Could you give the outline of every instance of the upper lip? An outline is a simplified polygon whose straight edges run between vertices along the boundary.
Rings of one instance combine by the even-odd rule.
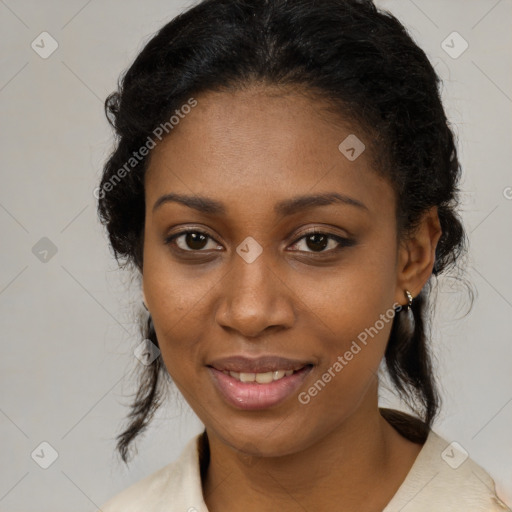
[[[280,370],[297,370],[312,363],[295,359],[291,359],[278,356],[268,355],[255,358],[250,358],[240,355],[222,358],[211,361],[208,365],[220,371],[228,371],[248,373],[262,373]]]

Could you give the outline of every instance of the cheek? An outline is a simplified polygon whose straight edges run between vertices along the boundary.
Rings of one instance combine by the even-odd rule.
[[[146,247],[144,257],[143,285],[164,362],[172,376],[174,369],[187,364],[188,359],[183,359],[183,350],[187,344],[186,340],[194,333],[190,329],[198,325],[197,312],[198,293],[194,288],[189,286],[190,282],[183,278],[183,274],[169,258],[162,255],[163,250]],[[184,332],[188,332],[188,336],[183,337]]]
[[[330,339],[329,346],[335,346],[341,350],[362,332],[372,327],[383,313],[393,314],[393,305],[396,284],[395,257],[394,252],[381,247],[377,250],[370,250],[371,245],[367,243],[364,247],[360,247],[354,257],[347,258],[341,265],[321,275],[302,277],[296,293],[301,299],[304,305],[314,313],[313,318],[319,320]],[[383,331],[380,336],[386,339],[390,331],[382,326],[378,329]],[[336,342],[338,338],[340,346]]]
[[[324,403],[335,404],[357,402],[373,379],[383,358],[395,314],[393,307],[396,276],[394,266],[394,254],[392,250],[371,251],[369,249],[359,251],[357,260],[339,268],[329,279],[324,279],[320,288],[316,287],[317,293],[303,293],[302,298],[314,314],[309,315],[307,330],[319,334],[320,327],[324,335],[317,336],[319,350],[323,357],[316,378],[328,382],[323,390],[321,381],[316,387],[325,392]],[[309,286],[303,289],[312,290]]]
[[[319,349],[322,353],[322,363],[316,370],[316,374],[299,398],[299,402],[307,407],[309,413],[304,421],[313,428],[327,429],[337,424],[340,419],[350,416],[358,407],[364,399],[371,385],[375,384],[378,370],[382,360],[394,317],[394,311],[383,310],[375,315],[370,315],[358,320],[360,328],[354,329],[354,319],[346,315],[340,317],[338,325],[340,330],[338,336],[322,340],[323,346]]]
[[[213,284],[206,273],[199,266],[178,264],[171,256],[169,247],[159,240],[156,234],[148,230],[144,244],[143,286],[150,308],[155,327],[164,333],[165,338],[177,335],[184,325],[190,325],[195,312],[200,306],[201,297],[205,296]]]
[[[164,361],[171,375],[175,367],[191,366],[193,361],[197,361],[198,344],[205,327],[205,319],[202,311],[203,303],[200,299],[205,293],[197,293],[195,289],[189,286],[184,286],[179,279],[168,279],[168,276],[160,274],[157,281],[153,287],[150,286],[153,303],[151,313],[157,336]]]

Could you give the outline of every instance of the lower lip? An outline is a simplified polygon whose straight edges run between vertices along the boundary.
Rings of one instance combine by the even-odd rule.
[[[279,404],[295,392],[300,386],[313,367],[309,365],[290,375],[267,384],[261,384],[254,382],[244,383],[212,367],[208,367],[217,388],[228,403],[240,409],[249,410],[259,410],[268,408]]]

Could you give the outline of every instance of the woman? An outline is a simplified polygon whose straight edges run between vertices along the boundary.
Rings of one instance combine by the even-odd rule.
[[[206,0],[178,16],[149,41],[105,105],[118,137],[116,148],[106,164],[98,193],[100,218],[106,226],[116,258],[132,265],[139,276],[147,314],[144,335],[149,341],[140,386],[127,429],[119,437],[118,450],[126,463],[130,444],[144,429],[160,403],[163,383],[173,381],[205,426],[205,432],[189,441],[180,458],[125,490],[102,507],[103,512],[156,511],[383,511],[510,511],[496,495],[491,477],[458,445],[444,440],[431,429],[439,404],[429,352],[427,317],[432,278],[455,267],[466,247],[466,236],[456,209],[460,164],[438,91],[439,80],[425,55],[393,16],[377,10],[371,1],[341,0]],[[384,362],[394,385],[416,415],[378,408],[379,368]]]

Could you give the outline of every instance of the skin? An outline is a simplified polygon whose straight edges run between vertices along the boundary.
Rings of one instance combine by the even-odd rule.
[[[397,304],[407,305],[404,289],[417,296],[431,274],[441,231],[436,208],[427,211],[415,235],[405,242],[397,243],[394,193],[391,185],[372,170],[369,148],[352,162],[340,153],[337,145],[353,132],[364,142],[365,134],[340,117],[337,122],[321,113],[320,102],[297,92],[256,85],[239,92],[208,92],[197,97],[198,104],[153,151],[145,179],[146,221],[144,240],[143,294],[154,323],[164,363],[181,393],[206,427],[212,456],[202,490],[209,512],[252,511],[333,510],[333,504],[343,503],[343,511],[381,511],[402,483],[422,447],[403,438],[378,412],[378,370],[391,329],[391,320],[371,340],[308,404],[301,404],[295,393],[277,406],[262,411],[242,411],[228,404],[214,387],[206,366],[212,359],[242,353],[254,356],[268,353],[315,363],[299,391],[307,391],[350,347],[353,340]],[[274,213],[274,203],[299,195],[333,192],[347,195],[365,204],[367,209],[340,203],[301,209],[283,219]],[[225,216],[202,213],[177,202],[166,202],[153,211],[157,198],[169,192],[210,197],[225,204]],[[344,247],[331,238],[325,250],[306,243],[305,231],[314,228],[324,233],[355,239],[355,245]],[[174,241],[175,247],[164,243],[166,237],[189,227],[209,234],[202,247],[187,244],[186,235]],[[249,265],[235,250],[247,236],[252,236],[264,251]]]

